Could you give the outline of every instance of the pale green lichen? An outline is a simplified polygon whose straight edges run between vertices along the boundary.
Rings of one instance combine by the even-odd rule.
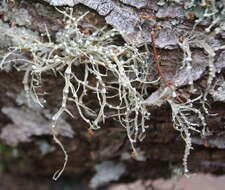
[[[89,125],[94,130],[100,128],[100,124],[105,122],[105,119],[111,117],[118,118],[121,124],[126,130],[134,152],[136,151],[134,144],[142,135],[147,127],[146,122],[149,118],[150,113],[147,110],[146,105],[140,104],[146,95],[146,89],[148,85],[157,81],[150,82],[147,80],[148,76],[148,63],[146,59],[146,52],[141,52],[136,48],[126,44],[122,46],[113,44],[113,37],[119,34],[114,30],[106,30],[106,28],[98,29],[89,35],[83,33],[78,27],[79,22],[87,13],[76,20],[72,15],[72,8],[68,11],[63,11],[59,10],[64,16],[66,21],[65,28],[57,33],[56,38],[56,44],[52,41],[47,29],[45,34],[48,38],[47,42],[36,40],[31,43],[24,44],[10,49],[11,50],[1,61],[0,68],[4,70],[11,65],[19,71],[25,71],[23,83],[28,99],[32,99],[42,107],[44,103],[39,98],[38,90],[42,85],[42,78],[44,73],[60,74],[64,79],[65,85],[62,94],[62,99],[61,108],[56,112],[52,118],[52,127],[55,141],[59,144],[65,154],[65,162],[63,170],[67,161],[67,154],[57,137],[57,131],[55,127],[61,115],[65,112],[74,117],[66,105],[74,103],[79,111],[80,115]],[[16,57],[24,51],[29,52],[32,59],[23,58],[19,59]],[[98,100],[98,106],[91,106],[92,102],[87,100],[88,95],[95,95],[94,100]],[[113,114],[109,115],[105,113],[106,108],[112,110]],[[54,180],[58,178],[62,170],[54,176]],[[83,67],[84,77],[79,77]],[[89,81],[94,77],[94,82]],[[23,60],[23,64],[17,64]]]
[[[185,6],[184,7],[194,14],[197,18],[195,21],[196,25],[207,20],[210,21],[210,25],[205,28],[205,32],[210,33],[212,30],[213,27],[217,34],[218,33],[224,30],[225,10],[225,4],[224,0],[218,0],[220,1],[213,0],[209,1],[203,0],[199,2],[199,1],[194,0],[190,0],[185,2]]]
[[[192,60],[192,51],[191,47],[194,45],[203,49],[208,54],[208,65],[209,69],[208,86],[204,94],[193,100],[186,98],[184,102],[177,103],[177,94],[176,90],[180,87],[176,80],[171,88],[167,87],[161,89],[160,94],[156,94],[154,98],[148,98],[147,88],[151,85],[158,84],[158,80],[154,81],[149,81],[149,67],[148,52],[139,50],[132,46],[127,44],[119,45],[113,43],[114,37],[118,35],[117,30],[104,28],[100,29],[96,29],[88,34],[79,29],[79,23],[88,13],[79,18],[74,18],[72,8],[65,11],[57,10],[64,15],[65,27],[56,34],[56,41],[53,42],[47,28],[45,35],[49,41],[34,40],[30,43],[21,43],[17,46],[9,49],[12,50],[1,61],[0,68],[4,70],[8,70],[13,67],[20,71],[25,71],[23,83],[28,99],[32,99],[41,106],[45,103],[39,98],[38,89],[42,87],[42,78],[45,73],[61,76],[65,82],[62,92],[62,100],[60,109],[53,115],[51,126],[53,130],[54,139],[62,149],[65,154],[65,162],[62,169],[54,175],[54,179],[58,178],[64,170],[68,156],[63,146],[57,137],[57,132],[56,128],[57,122],[64,112],[74,117],[68,108],[68,104],[74,103],[80,115],[90,128],[94,130],[100,128],[107,118],[113,117],[117,119],[126,130],[134,153],[137,154],[134,143],[142,139],[146,129],[150,114],[147,106],[158,105],[168,102],[172,110],[172,120],[174,124],[174,128],[179,131],[186,144],[185,152],[183,160],[184,168],[185,172],[188,172],[187,163],[188,156],[192,147],[191,142],[191,132],[194,131],[204,135],[206,124],[204,114],[198,109],[194,107],[194,103],[199,102],[203,102],[203,107],[208,114],[205,104],[207,96],[212,86],[216,71],[214,64],[215,52],[225,48],[223,46],[212,48],[208,42],[200,38],[194,31],[182,41],[178,42],[183,54],[183,61],[180,70],[185,70],[185,75],[189,75],[188,84],[193,85],[194,80],[191,75],[193,63]],[[30,59],[25,56],[20,56],[25,52],[29,52]],[[194,1],[190,1],[186,8],[191,8]],[[218,13],[213,11],[212,17]],[[88,98],[93,96],[93,101]],[[98,104],[92,105],[97,100]],[[219,21],[213,25],[218,25]]]
[[[173,125],[176,130],[180,131],[182,137],[185,142],[186,145],[183,159],[184,171],[186,173],[188,173],[187,160],[189,155],[192,148],[191,135],[191,131],[197,132],[197,133],[201,134],[205,134],[205,131],[206,123],[204,115],[198,109],[194,107],[194,103],[201,99],[201,96],[197,98],[192,100],[188,99],[185,103],[177,103],[173,100],[169,99],[167,100],[172,110],[172,117]]]

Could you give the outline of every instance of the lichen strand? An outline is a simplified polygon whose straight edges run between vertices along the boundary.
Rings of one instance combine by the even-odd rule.
[[[48,31],[47,27],[44,36],[48,40],[42,41],[39,38],[30,43],[22,43],[18,46],[10,49],[11,50],[2,60],[0,64],[0,68],[4,70],[9,70],[13,67],[20,71],[25,71],[23,83],[28,99],[31,99],[41,106],[46,103],[39,98],[41,96],[39,90],[42,85],[42,78],[46,73],[60,76],[64,79],[65,83],[62,93],[62,100],[60,108],[52,117],[52,128],[55,141],[59,144],[65,154],[65,161],[63,169],[67,161],[67,155],[61,143],[57,138],[57,124],[63,113],[67,113],[73,117],[68,105],[75,105],[82,118],[89,126],[92,131],[100,128],[105,123],[106,119],[112,118],[117,120],[125,128],[133,150],[134,158],[137,153],[135,146],[136,141],[143,139],[147,125],[146,123],[150,121],[149,107],[159,106],[164,103],[168,103],[172,111],[172,120],[175,129],[179,131],[186,144],[183,162],[185,174],[188,172],[187,162],[188,156],[192,147],[191,140],[192,132],[196,132],[202,135],[206,135],[206,123],[205,115],[209,114],[206,106],[208,94],[213,94],[213,98],[218,99],[221,88],[216,89],[213,84],[216,73],[220,71],[224,66],[217,66],[215,62],[225,50],[225,44],[221,43],[215,45],[210,42],[211,35],[201,34],[196,30],[202,19],[208,18],[212,19],[212,25],[208,25],[205,32],[210,32],[214,27],[215,31],[215,35],[220,31],[224,14],[225,5],[221,3],[221,9],[213,0],[208,9],[201,5],[194,5],[195,1],[193,0],[183,4],[186,9],[190,10],[198,6],[203,7],[205,11],[203,17],[197,21],[192,31],[178,39],[175,34],[168,47],[166,42],[163,47],[159,46],[160,40],[156,40],[156,47],[172,49],[177,45],[183,52],[183,59],[182,63],[176,63],[180,66],[175,75],[170,78],[166,76],[168,85],[163,84],[162,80],[159,89],[149,95],[148,88],[154,86],[156,89],[161,81],[152,77],[150,72],[153,66],[153,56],[146,50],[141,51],[134,47],[128,44],[118,45],[114,44],[114,38],[119,34],[116,30],[105,27],[100,29],[86,30],[78,24],[89,12],[78,18],[74,18],[73,13],[73,9],[67,8],[65,11],[57,10],[63,14],[65,23],[65,27],[56,34],[54,42]],[[208,74],[207,86],[203,93],[196,92],[194,81],[200,78],[208,66]],[[197,68],[198,64],[196,60],[196,48],[203,50],[206,55],[199,72]],[[177,90],[184,85],[191,85],[192,91],[182,94]],[[54,176],[56,180],[63,170],[61,170]],[[155,60],[160,61],[159,56],[155,52]],[[163,79],[162,73],[159,72],[160,78]],[[193,95],[199,97],[192,100]],[[175,38],[177,43],[173,43]],[[223,82],[220,87],[224,87]],[[198,103],[198,108],[194,106]],[[109,14],[115,14],[115,11]]]
[[[192,100],[188,100],[184,103],[180,104],[177,103],[173,100],[169,99],[167,100],[170,106],[171,106],[172,114],[172,120],[174,127],[176,130],[180,131],[182,137],[185,142],[186,145],[183,159],[184,171],[186,173],[188,173],[187,160],[189,155],[192,148],[191,135],[191,131],[193,131],[203,135],[204,134],[206,134],[205,129],[206,131],[206,123],[204,115],[198,109],[194,107],[194,102],[195,102],[201,99],[201,96],[197,98]]]
[[[207,33],[212,31],[213,29],[217,34],[224,30],[225,9],[225,2],[222,0],[217,1],[215,0],[208,1],[206,0],[197,1],[193,0],[189,0],[184,3],[184,8],[190,11],[190,12],[194,14],[194,16],[198,18],[198,19],[195,20],[196,25],[206,21],[206,22],[210,22],[209,26],[206,27],[205,30]]]
[[[66,105],[74,103],[84,121],[86,121],[93,130],[100,128],[100,126],[108,118],[112,117],[118,119],[120,123],[126,130],[134,152],[136,155],[136,151],[134,144],[142,135],[147,127],[146,122],[149,118],[149,113],[145,105],[141,103],[146,95],[146,88],[153,83],[157,83],[157,81],[148,82],[147,78],[149,78],[148,67],[148,63],[146,59],[147,54],[127,44],[120,46],[113,44],[113,38],[119,33],[114,30],[108,30],[107,27],[93,31],[86,32],[79,29],[79,21],[88,13],[77,19],[73,17],[72,8],[65,11],[57,10],[63,14],[66,19],[65,28],[56,34],[56,42],[52,41],[46,27],[46,32],[47,42],[36,40],[32,43],[22,44],[18,47],[14,47],[2,60],[0,67],[2,69],[8,69],[10,65],[20,71],[25,71],[23,83],[28,98],[33,100],[41,106],[45,103],[40,98],[39,89],[42,84],[42,78],[44,73],[51,73],[57,75],[61,75],[65,81],[65,85],[62,92],[62,101],[60,109],[52,116],[52,127],[55,141],[60,145],[66,156],[65,158],[67,162],[67,155],[61,143],[57,138],[57,128],[55,128],[60,117],[65,112],[74,117]],[[21,59],[14,58],[20,55],[24,51],[29,52],[31,59],[24,57]],[[94,101],[98,99],[98,105],[93,105]],[[56,180],[61,171],[55,176]],[[83,75],[79,74],[83,69]],[[110,115],[104,112],[106,111],[111,113]],[[19,64],[22,59],[23,64]],[[94,98],[90,100],[89,96]]]
[[[191,131],[194,131],[204,136],[207,135],[206,130],[206,126],[205,115],[213,115],[208,112],[207,102],[207,98],[210,93],[214,99],[221,98],[223,96],[222,87],[223,82],[217,83],[222,86],[217,88],[220,90],[215,90],[215,86],[213,83],[217,72],[221,72],[220,68],[216,67],[216,59],[222,55],[224,51],[224,42],[220,43],[216,42],[217,35],[224,31],[225,9],[225,1],[204,1],[206,0],[199,1],[192,0],[179,2],[179,3],[183,4],[186,10],[186,15],[191,15],[197,18],[193,27],[192,31],[183,36],[179,39],[178,44],[183,53],[183,59],[182,64],[174,78],[172,83],[176,88],[187,84],[191,86],[190,91],[192,93],[196,93],[197,89],[195,89],[194,80],[196,80],[196,76],[193,72],[198,72],[196,68],[193,54],[196,47],[202,49],[207,56],[204,65],[206,62],[208,69],[208,78],[206,87],[200,96],[193,100],[186,97],[184,103],[179,104],[175,101],[167,98],[167,101],[171,107],[172,111],[172,119],[175,129],[181,132],[181,135],[185,142],[186,146],[183,161],[185,173],[188,172],[187,163],[187,159],[191,149],[192,149],[191,136]],[[154,104],[154,96],[150,96],[145,103]],[[194,106],[197,101],[202,105],[202,109],[196,108]],[[198,26],[204,27],[205,32],[200,32]],[[164,0],[159,2],[161,6],[165,4]],[[199,79],[202,72],[199,73]],[[203,127],[199,129],[200,126]],[[161,103],[160,101],[156,101]]]

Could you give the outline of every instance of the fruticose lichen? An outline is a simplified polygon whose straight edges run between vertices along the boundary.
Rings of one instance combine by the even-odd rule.
[[[12,50],[1,60],[0,68],[4,70],[9,70],[9,65],[15,68],[19,71],[25,71],[23,82],[25,91],[29,100],[32,100],[43,107],[44,102],[40,98],[39,90],[42,85],[42,78],[45,73],[51,73],[63,77],[65,81],[65,85],[62,94],[62,99],[61,108],[56,112],[52,118],[52,127],[55,141],[60,145],[65,153],[64,149],[56,136],[58,132],[56,126],[59,119],[64,112],[74,117],[66,105],[74,103],[84,121],[94,130],[100,128],[101,124],[108,118],[113,117],[118,119],[120,123],[126,130],[134,152],[135,153],[134,143],[141,137],[147,127],[146,122],[149,118],[150,114],[147,110],[145,105],[141,103],[146,95],[146,87],[152,83],[157,83],[157,81],[148,81],[148,63],[146,57],[146,52],[141,52],[136,48],[127,44],[120,46],[113,43],[113,38],[119,33],[113,29],[102,28],[94,31],[89,31],[87,34],[79,28],[79,22],[87,13],[76,20],[72,15],[72,8],[67,11],[58,10],[65,16],[65,28],[60,31],[56,34],[56,42],[52,41],[47,29],[46,30],[47,41],[34,40],[32,43],[22,44],[9,49]],[[27,57],[18,58],[22,52],[28,52],[31,59]],[[93,105],[94,100],[98,99],[98,105]],[[110,110],[111,114],[107,115],[106,111]],[[92,96],[93,100],[89,99],[88,96]]]
[[[113,118],[119,121],[120,125],[125,128],[135,156],[137,152],[135,148],[135,142],[143,139],[150,117],[149,107],[160,106],[165,103],[168,103],[172,111],[172,119],[175,129],[179,131],[186,144],[185,152],[183,160],[184,168],[185,172],[188,172],[187,163],[187,159],[192,147],[191,137],[192,131],[205,135],[206,127],[205,115],[209,114],[207,107],[207,98],[209,94],[218,93],[219,89],[212,90],[214,86],[213,83],[216,73],[220,71],[224,66],[216,65],[215,61],[217,57],[222,60],[225,44],[210,40],[210,35],[203,34],[196,31],[197,26],[206,18],[212,19],[212,23],[204,29],[206,33],[215,29],[215,34],[223,30],[223,22],[225,5],[219,8],[217,4],[213,1],[206,9],[203,0],[201,5],[193,0],[185,2],[172,1],[182,5],[186,9],[190,11],[200,7],[204,9],[204,14],[200,15],[192,31],[189,31],[180,38],[170,29],[170,25],[159,32],[159,37],[156,41],[156,46],[163,49],[173,49],[179,47],[183,54],[183,60],[176,64],[181,66],[171,78],[167,77],[169,85],[161,84],[160,88],[151,94],[148,94],[148,87],[157,87],[160,83],[159,79],[152,80],[151,72],[153,60],[148,57],[154,57],[147,49],[141,51],[137,48],[128,44],[119,45],[114,43],[114,38],[118,37],[119,33],[115,29],[101,28],[102,29],[85,30],[80,27],[79,23],[88,13],[79,18],[73,18],[73,10],[69,8],[65,11],[57,10],[65,16],[63,20],[65,27],[56,34],[54,41],[48,31],[47,26],[44,36],[48,39],[44,41],[38,38],[29,43],[20,43],[15,47],[10,48],[10,52],[3,58],[0,64],[0,68],[8,71],[12,68],[25,72],[23,82],[25,91],[28,98],[42,106],[46,103],[39,98],[45,96],[39,93],[39,89],[43,87],[42,80],[45,74],[51,74],[56,76],[60,76],[64,79],[65,83],[62,93],[62,100],[60,109],[53,115],[51,125],[55,141],[59,144],[65,154],[65,163],[62,170],[54,176],[54,180],[58,178],[62,172],[67,161],[67,155],[61,143],[57,138],[58,131],[56,127],[60,118],[64,112],[74,117],[69,109],[67,104],[74,104],[83,119],[90,127],[90,131],[98,129],[105,123],[106,119]],[[113,1],[105,1],[104,5],[90,1],[83,1],[90,7],[96,10],[102,15],[106,16],[109,24],[115,17],[117,21],[126,20],[123,31],[120,27],[120,33],[125,32],[132,23],[137,24],[142,20],[128,11],[123,14]],[[197,94],[198,98],[190,99],[191,95],[182,94],[177,90],[186,84],[191,86],[192,92],[196,92],[194,82],[201,77],[208,67],[208,73],[207,86],[203,93]],[[200,49],[205,52],[205,56],[200,56],[195,51],[194,53],[193,48]],[[164,20],[165,15],[162,11],[155,15]],[[179,8],[180,19],[184,17],[183,11]],[[197,103],[203,105],[199,108],[194,107]],[[166,17],[171,17],[170,12],[166,12]],[[50,1],[50,3],[57,5],[57,1]],[[164,5],[164,1],[160,1],[160,6]],[[177,21],[171,24],[176,25]],[[162,80],[162,73],[159,74]],[[131,10],[129,7],[125,10]],[[125,3],[129,1],[121,1]],[[166,34],[170,34],[168,38]]]

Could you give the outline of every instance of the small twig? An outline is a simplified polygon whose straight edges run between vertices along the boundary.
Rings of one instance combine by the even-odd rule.
[[[151,32],[152,48],[153,52],[154,60],[157,66],[157,69],[159,73],[161,78],[163,81],[163,83],[171,89],[173,90],[173,88],[170,83],[166,80],[165,76],[160,67],[160,57],[157,52],[156,47],[154,35],[154,32]]]
[[[157,52],[156,47],[154,35],[154,34],[153,30],[150,34],[151,34],[152,46],[154,60],[157,66],[157,69],[162,80],[164,84],[168,87],[174,92],[175,92],[174,88],[168,81],[165,77],[165,76],[161,69],[160,64],[160,57]],[[176,96],[176,98],[180,103],[184,103],[180,97],[178,96]]]

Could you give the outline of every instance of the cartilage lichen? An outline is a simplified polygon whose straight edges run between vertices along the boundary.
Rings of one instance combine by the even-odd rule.
[[[185,173],[188,173],[187,160],[188,156],[192,147],[191,138],[191,132],[196,132],[204,135],[206,124],[204,114],[200,110],[194,107],[195,102],[203,102],[203,109],[207,115],[208,113],[205,105],[209,94],[212,87],[216,72],[216,68],[214,64],[216,52],[224,48],[224,45],[216,48],[211,47],[207,41],[201,38],[194,32],[196,25],[195,25],[191,35],[180,40],[178,44],[183,52],[183,58],[180,70],[184,70],[186,76],[177,78],[188,79],[187,84],[178,80],[169,81],[166,87],[162,85],[158,91],[148,98],[149,95],[147,89],[151,85],[158,84],[158,80],[150,81],[148,52],[137,48],[127,44],[120,45],[114,44],[114,39],[119,33],[114,29],[103,28],[86,31],[80,27],[80,22],[89,12],[78,18],[74,18],[73,13],[73,9],[68,8],[64,11],[56,9],[64,15],[65,27],[58,31],[53,41],[46,26],[45,41],[38,38],[32,42],[19,44],[19,46],[10,48],[10,52],[3,58],[0,64],[0,69],[7,70],[12,67],[25,72],[23,81],[24,89],[29,100],[33,100],[41,106],[46,103],[40,99],[40,92],[45,74],[50,74],[63,77],[64,82],[64,86],[62,90],[62,101],[59,109],[52,117],[51,125],[55,142],[59,144],[65,155],[65,162],[62,169],[54,175],[54,179],[58,178],[64,169],[68,158],[68,156],[63,146],[57,137],[57,131],[56,126],[58,121],[62,114],[66,113],[73,117],[73,115],[68,105],[74,104],[82,119],[89,125],[89,129],[94,130],[99,129],[105,122],[105,120],[112,117],[117,119],[125,129],[133,150],[134,155],[137,154],[135,147],[135,142],[142,139],[144,133],[148,126],[147,123],[150,119],[150,114],[148,107],[152,105],[160,105],[166,102],[170,105],[172,112],[172,121],[175,129],[179,131],[186,145],[183,161]],[[176,103],[179,96],[178,88],[184,84],[194,85],[194,80],[192,76],[193,68],[192,46],[204,49],[208,57],[208,62],[209,74],[207,84],[207,88],[203,95],[192,100],[182,96],[186,100]],[[216,31],[219,30],[221,20],[214,17],[218,12],[213,0],[212,5],[204,13],[204,17],[209,17],[213,19],[212,25],[206,28],[206,32],[210,31],[213,26],[217,25]],[[194,0],[191,0],[184,4],[187,9],[194,7]],[[155,50],[155,58],[159,59],[159,56]],[[202,1],[200,6],[203,6],[206,2]],[[158,60],[158,67],[160,72],[160,64]],[[197,23],[203,20],[200,17]],[[160,77],[163,78],[161,73]]]
[[[119,34],[113,29],[107,30],[106,28],[98,29],[87,34],[79,28],[79,22],[87,13],[76,20],[73,16],[72,9],[65,11],[58,10],[65,16],[65,28],[60,31],[56,34],[57,41],[53,43],[46,28],[47,42],[35,40],[33,43],[24,44],[23,46],[11,48],[11,52],[4,57],[0,65],[1,69],[7,68],[9,63],[18,70],[25,71],[23,83],[27,96],[42,106],[44,104],[39,99],[38,89],[42,84],[42,78],[45,73],[59,74],[64,78],[65,84],[62,93],[62,100],[60,109],[52,116],[52,125],[54,139],[60,146],[65,154],[65,164],[67,161],[67,155],[62,145],[56,136],[57,132],[55,127],[59,118],[65,112],[74,117],[66,105],[73,103],[75,104],[83,120],[87,122],[92,130],[100,128],[100,124],[105,122],[105,118],[117,117],[121,124],[126,130],[134,152],[135,152],[134,144],[145,130],[147,126],[145,121],[149,119],[150,114],[147,110],[146,105],[140,104],[144,99],[146,90],[143,89],[152,82],[147,81],[148,75],[148,63],[146,59],[146,52],[141,52],[136,48],[127,44],[121,46],[113,44],[113,37]],[[17,64],[18,59],[12,60],[12,57],[22,53],[23,51],[29,52],[32,59],[24,58],[19,61],[24,61],[23,65]],[[112,110],[113,114],[109,116],[105,112],[106,108]],[[98,105],[93,107],[92,103],[98,99]],[[53,177],[57,179],[61,173],[61,170]],[[88,101],[88,95],[95,96],[92,100]],[[80,76],[80,72],[83,72],[83,77]],[[94,80],[90,81],[92,77]]]
[[[188,99],[185,103],[179,104],[174,101],[175,100],[169,99],[167,101],[171,107],[172,111],[172,117],[173,125],[176,130],[180,131],[182,137],[186,144],[185,151],[183,159],[184,171],[186,173],[188,173],[187,160],[189,155],[192,148],[191,135],[191,131],[194,131],[201,134],[204,134],[205,132],[206,123],[204,115],[196,108],[195,108],[193,104],[197,101],[201,99],[201,96],[198,97],[192,100]]]

